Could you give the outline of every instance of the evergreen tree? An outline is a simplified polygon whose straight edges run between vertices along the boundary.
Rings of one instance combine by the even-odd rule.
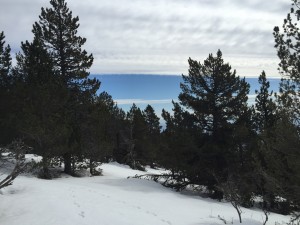
[[[93,60],[93,56],[81,48],[87,40],[77,35],[77,31],[79,27],[79,17],[72,17],[72,13],[69,9],[65,0],[51,0],[50,3],[52,8],[41,9],[41,14],[39,17],[39,22],[35,22],[32,32],[45,46],[48,51],[51,52],[51,56],[57,71],[58,71],[64,82],[69,86],[74,88],[89,89],[93,89],[95,86],[96,80],[91,80],[87,79],[89,73],[86,71],[92,66]]]
[[[183,82],[181,86],[182,91],[179,96],[180,103],[173,102],[173,115],[163,110],[162,116],[166,122],[166,128],[162,133],[162,143],[161,148],[162,156],[160,161],[162,165],[171,171],[171,175],[164,175],[166,178],[170,176],[164,184],[179,189],[183,188],[190,184],[205,185],[215,198],[222,198],[222,192],[216,185],[227,182],[227,178],[234,174],[238,177],[239,186],[244,186],[248,184],[250,179],[239,179],[250,172],[245,167],[249,168],[253,137],[251,122],[251,111],[247,105],[247,95],[249,92],[249,86],[245,80],[237,76],[235,71],[232,72],[229,64],[225,64],[223,60],[221,51],[219,50],[215,58],[212,54],[201,64],[189,58],[189,63],[190,67],[188,76],[183,75]],[[245,188],[239,192],[246,195],[241,197],[239,204],[250,206],[251,195],[248,195],[249,190]]]
[[[60,152],[67,146],[67,141],[69,133],[67,130],[65,118],[60,114],[66,102],[66,90],[57,79],[57,75],[54,71],[53,63],[48,53],[38,38],[31,43],[27,42],[22,43],[22,53],[17,54],[17,65],[14,70],[14,75],[13,73],[15,87],[14,90],[14,106],[19,110],[15,114],[16,127],[19,132],[30,144],[34,148],[34,152],[43,157],[42,164],[43,169],[40,176],[44,178],[51,178],[48,168],[52,158],[56,156],[60,156]]]
[[[300,0],[292,0],[292,7],[283,24],[282,32],[278,26],[274,28],[275,47],[280,61],[279,66],[279,70],[283,77],[281,81],[279,95],[277,95],[278,109],[278,119],[273,129],[273,134],[264,140],[262,147],[262,151],[264,151],[268,162],[266,172],[267,176],[276,183],[278,188],[274,191],[276,195],[280,195],[287,199],[289,205],[295,207],[294,211],[299,211],[300,206],[299,197],[299,190],[300,185],[299,178],[299,159],[300,153],[299,149],[300,111],[300,103],[299,99],[300,87],[300,34],[299,30],[300,10]],[[299,212],[294,219],[300,219]],[[283,208],[290,209],[287,205]]]
[[[81,134],[82,140],[81,144],[82,146],[84,158],[89,159],[88,165],[89,163],[90,172],[93,176],[99,174],[95,167],[99,165],[97,162],[103,162],[107,160],[112,158],[112,154],[115,140],[113,137],[115,136],[114,131],[111,126],[113,125],[114,121],[114,115],[115,106],[111,96],[106,92],[102,92],[93,100],[89,106],[83,109],[87,111],[84,115],[81,121]]]
[[[154,167],[157,162],[157,154],[159,150],[160,138],[160,130],[159,119],[156,115],[153,108],[149,104],[144,111],[140,111],[142,110],[134,104],[133,104],[126,116],[126,119],[119,118],[118,121],[120,123],[116,141],[117,143],[114,154],[115,157],[118,162],[125,163],[131,166],[132,168],[144,170],[143,166],[148,165]]]
[[[70,174],[72,173],[71,162],[72,153],[74,154],[80,150],[80,126],[78,122],[80,114],[79,112],[82,105],[90,100],[95,94],[99,87],[100,83],[95,79],[89,79],[87,70],[90,68],[93,62],[93,56],[81,48],[87,40],[77,35],[77,31],[79,27],[79,17],[72,17],[72,13],[69,9],[65,0],[50,0],[51,8],[41,9],[41,14],[39,17],[39,22],[36,22],[33,26],[33,33],[36,39],[40,40],[48,52],[53,62],[55,71],[59,76],[59,80],[65,87],[68,91],[68,100],[63,112],[65,118],[69,120],[69,124],[68,127],[71,134],[69,140],[69,146],[64,153],[65,172]]]
[[[199,145],[201,145],[202,137],[201,131],[194,125],[195,117],[179,105],[180,104],[173,101],[173,115],[163,109],[162,116],[166,123],[166,129],[162,133],[162,140],[160,152],[160,157],[159,161],[161,165],[171,171],[171,177],[178,182],[170,185],[178,189],[183,188],[189,184],[200,184],[199,180],[203,178],[199,172],[203,169],[201,162],[200,164]]]
[[[244,79],[240,79],[240,77],[236,76],[236,71],[231,72],[231,66],[228,64],[224,64],[221,51],[219,50],[216,57],[211,54],[202,64],[189,58],[189,76],[182,75],[184,83],[181,83],[181,87],[182,91],[179,96],[179,99],[182,105],[193,111],[197,119],[197,122],[204,132],[210,133],[214,142],[226,142],[226,130],[230,128],[232,124],[234,124],[240,116],[240,112],[247,107],[247,95],[249,92],[249,86]]]
[[[269,183],[264,171],[268,170],[269,164],[273,162],[268,161],[269,157],[268,158],[269,151],[267,148],[266,143],[273,138],[276,122],[276,113],[277,107],[275,103],[272,98],[273,92],[269,92],[270,83],[267,80],[264,70],[259,77],[260,91],[256,90],[255,92],[257,95],[255,99],[253,122],[257,133],[257,143],[253,156],[254,161],[253,166],[254,166],[253,173],[253,180],[257,188],[256,193],[262,196],[262,201],[261,206],[264,211],[267,219],[268,211],[274,210],[275,199],[274,190]]]
[[[280,114],[279,118],[268,135],[262,136],[259,148],[265,160],[261,164],[261,170],[263,187],[263,191],[266,197],[265,204],[269,205],[270,210],[284,214],[288,214],[294,210],[297,219],[299,219],[300,201],[300,186],[299,165],[300,155],[299,151],[300,141],[299,133],[296,126],[291,122],[288,115]],[[276,200],[274,196],[279,196],[283,198],[283,200]]]
[[[290,118],[295,121],[293,122],[299,125],[300,119],[300,103],[299,99],[300,95],[300,59],[300,34],[299,30],[300,10],[299,11],[300,4],[300,0],[292,0],[293,4],[291,9],[283,23],[283,32],[281,32],[279,27],[276,26],[274,29],[275,47],[277,50],[277,54],[280,60],[279,66],[279,70],[283,77],[280,87],[280,95],[278,95],[279,105],[283,111],[284,110],[290,114]]]
[[[117,105],[115,105],[113,111],[113,123],[111,124],[111,128],[114,132],[113,133],[115,145],[113,151],[113,159],[122,164],[126,163],[128,137],[129,129],[129,125],[127,120],[126,122],[126,114],[120,107],[119,109]]]
[[[267,80],[265,72],[263,71],[259,77],[258,81],[261,86],[259,92],[257,89],[255,92],[257,95],[255,99],[255,115],[254,122],[256,125],[257,129],[261,132],[267,129],[272,127],[275,122],[275,117],[276,105],[272,98],[273,94],[273,91],[269,92],[270,83]]]
[[[144,141],[147,134],[147,127],[145,119],[140,108],[133,104],[128,113],[127,114],[127,120],[129,125],[128,136],[128,155],[127,153],[128,160],[127,158],[128,163],[132,168],[139,169],[143,169],[141,165],[145,165],[145,161],[146,155],[145,157]]]
[[[153,167],[157,164],[159,155],[160,137],[160,131],[161,127],[160,125],[159,118],[155,113],[154,109],[149,104],[142,113],[145,120],[147,129],[143,145],[144,145],[145,159],[145,163]]]
[[[5,46],[5,37],[4,32],[1,32],[0,35],[0,77],[1,87],[7,85],[8,81],[8,77],[11,70],[11,65],[12,67],[11,61],[12,59],[10,54],[11,50],[10,46],[9,45]]]
[[[0,145],[5,144],[7,144],[12,141],[14,133],[13,129],[8,123],[8,118],[10,114],[11,106],[11,100],[10,102],[11,96],[10,92],[11,86],[11,80],[10,78],[12,66],[11,61],[12,61],[10,51],[11,53],[11,49],[9,45],[5,45],[5,37],[4,32],[1,32],[0,35],[0,134],[1,132],[0,141]]]
[[[144,115],[148,130],[149,133],[152,134],[159,134],[161,129],[159,119],[157,115],[156,115],[154,110],[152,106],[151,105],[147,105],[147,106],[143,112],[143,116]]]
[[[249,90],[249,84],[243,79],[236,75],[236,71],[231,71],[231,66],[223,60],[221,51],[219,50],[216,57],[211,54],[202,64],[189,58],[189,76],[182,75],[184,82],[180,84],[182,91],[179,96],[180,103],[188,109],[192,111],[195,119],[194,123],[198,126],[207,137],[206,141],[201,148],[201,153],[207,164],[206,172],[210,173],[223,174],[219,176],[226,177],[224,173],[228,167],[232,165],[238,157],[235,143],[234,142],[235,131],[238,124],[241,124],[243,115],[248,112],[247,102]],[[215,184],[213,180],[209,185],[212,189]]]

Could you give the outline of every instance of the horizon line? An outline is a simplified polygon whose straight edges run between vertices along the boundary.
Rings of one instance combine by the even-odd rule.
[[[179,75],[173,74],[156,74],[138,73],[90,73],[89,76],[157,76],[174,77],[183,77],[181,76],[185,74],[177,74]],[[281,79],[284,77],[278,76],[267,76],[267,79]],[[258,79],[259,76],[240,76],[241,79],[246,78],[252,78]],[[187,76],[186,74],[185,76]]]

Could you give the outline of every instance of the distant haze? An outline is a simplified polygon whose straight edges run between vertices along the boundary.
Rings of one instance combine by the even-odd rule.
[[[280,26],[289,10],[291,1],[287,0],[262,1],[258,0],[153,0],[68,0],[68,5],[75,16],[79,15],[80,21],[79,35],[88,38],[85,47],[88,52],[93,53],[95,58],[91,73],[96,74],[113,74],[117,73],[136,74],[168,74],[179,75],[187,72],[188,65],[187,61],[188,57],[201,61],[207,57],[209,53],[215,53],[219,48],[223,53],[224,60],[232,65],[241,76],[258,76],[264,69],[268,75],[274,77],[278,76],[277,69],[278,62],[272,34],[274,26]],[[0,15],[0,29],[6,33],[6,40],[12,47],[13,55],[20,51],[20,41],[32,40],[31,28],[34,22],[38,20],[41,7],[49,7],[49,0],[1,0]]]
[[[127,111],[129,110],[133,103],[134,103],[143,110],[149,104],[154,108],[158,116],[160,116],[162,109],[172,112],[172,100],[178,101],[178,96],[181,90],[180,87],[180,83],[183,79],[179,76],[170,76],[148,75],[124,75],[93,75],[90,77],[95,77],[101,81],[101,86],[99,92],[105,91],[109,93],[120,107]],[[248,103],[253,104],[255,100],[255,90],[259,90],[258,78],[246,78],[246,80],[250,85],[250,92],[248,98]],[[270,85],[270,91],[272,90],[276,93],[279,89],[279,85],[280,79],[269,79]]]

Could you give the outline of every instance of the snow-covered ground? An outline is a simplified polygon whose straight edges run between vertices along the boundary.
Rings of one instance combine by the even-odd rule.
[[[97,177],[92,177],[76,178],[65,175],[63,177],[52,180],[44,180],[29,176],[22,175],[17,178],[12,186],[3,189],[0,198],[0,224],[3,225],[199,225],[201,224],[210,225],[225,224],[218,217],[224,218],[230,224],[239,224],[237,214],[233,207],[228,203],[223,203],[207,198],[182,194],[166,188],[152,181],[131,178],[127,179],[128,176],[133,176],[137,174],[144,174],[144,172],[132,170],[126,166],[115,163],[111,163],[100,166],[103,170],[103,176]],[[245,225],[255,225],[262,224],[263,218],[263,213],[258,210],[243,209],[242,218]],[[289,217],[275,214],[271,214],[268,224],[280,224],[289,220]],[[148,172],[155,173],[160,171],[148,169]]]

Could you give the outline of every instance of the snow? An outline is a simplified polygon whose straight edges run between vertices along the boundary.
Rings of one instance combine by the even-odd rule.
[[[101,165],[103,172],[103,176],[77,178],[64,175],[60,178],[52,180],[43,180],[32,176],[24,175],[19,176],[15,181],[13,185],[2,190],[2,195],[0,195],[0,225],[7,225],[99,225],[198,225],[202,224],[209,225],[225,224],[218,217],[224,218],[228,224],[239,224],[237,214],[233,207],[228,203],[219,202],[208,198],[202,198],[198,196],[188,195],[179,193],[164,187],[152,181],[131,178],[127,179],[128,176],[140,175],[146,173],[139,171],[133,170],[126,166],[115,163],[110,163]],[[262,224],[263,218],[263,213],[257,209],[243,209],[242,217],[244,225],[257,225]],[[276,214],[270,214],[268,224],[281,224],[288,221],[289,217]],[[147,168],[147,173],[161,173],[161,171]]]

